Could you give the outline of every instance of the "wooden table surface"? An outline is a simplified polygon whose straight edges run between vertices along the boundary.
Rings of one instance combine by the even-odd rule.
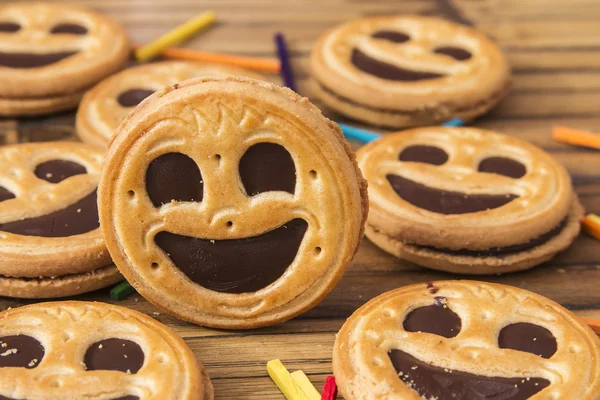
[[[405,13],[436,15],[474,25],[496,40],[505,49],[514,71],[514,90],[499,106],[473,124],[522,137],[547,150],[568,168],[581,201],[590,212],[600,213],[600,156],[597,151],[562,145],[551,140],[551,129],[556,123],[600,132],[600,0],[244,0],[85,0],[78,2],[109,14],[126,26],[134,42],[144,43],[206,9],[215,9],[220,21],[211,29],[186,43],[187,47],[211,51],[266,57],[275,56],[272,36],[275,31],[282,31],[289,40],[300,93],[310,97],[308,57],[312,44],[321,32],[334,25],[360,16]],[[76,298],[80,299],[105,301],[136,309],[152,316],[171,327],[182,336],[208,370],[214,385],[217,399],[284,399],[268,376],[265,366],[269,359],[280,358],[289,369],[303,369],[320,390],[326,375],[331,374],[331,352],[336,332],[351,313],[366,301],[384,292],[404,285],[432,280],[460,278],[454,275],[430,271],[396,259],[381,251],[365,239],[357,255],[340,283],[322,303],[304,315],[282,325],[258,330],[235,332],[204,329],[180,321],[158,310],[136,294],[120,302],[110,301],[107,289]],[[600,243],[583,233],[568,250],[544,265],[527,272],[481,278],[535,291],[560,303],[580,315],[600,318]],[[65,139],[74,136],[74,113],[65,113],[60,115],[35,119],[0,120],[0,143]],[[0,310],[29,302],[12,299],[0,299]],[[330,118],[341,119],[327,111]]]

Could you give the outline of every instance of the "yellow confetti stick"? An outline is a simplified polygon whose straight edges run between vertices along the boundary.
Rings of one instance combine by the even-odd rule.
[[[291,373],[291,375],[294,380],[300,387],[306,396],[311,400],[321,400],[321,395],[315,388],[306,375],[302,370],[298,370]]]
[[[207,11],[194,18],[163,35],[154,41],[135,50],[135,56],[138,61],[143,62],[155,57],[168,47],[173,46],[187,39],[194,34],[201,30],[206,28],[213,23],[216,18],[214,11]]]
[[[312,400],[307,397],[288,371],[284,366],[279,359],[268,361],[267,366],[268,374],[288,400]]]

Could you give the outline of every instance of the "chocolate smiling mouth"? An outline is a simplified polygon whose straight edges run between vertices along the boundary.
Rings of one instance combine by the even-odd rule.
[[[305,220],[297,218],[290,221],[278,228],[257,236],[237,239],[217,240],[202,239],[180,235],[164,231],[160,232],[155,236],[154,241],[169,257],[176,267],[184,273],[189,279],[205,288],[219,292],[236,293],[254,292],[264,288],[279,279],[295,259],[308,226]]]
[[[56,63],[73,55],[77,54],[77,51],[72,51],[70,52],[40,53],[41,54],[31,53],[12,53],[0,52],[0,66],[11,68],[19,68],[24,69],[48,66]]]
[[[416,71],[403,68],[372,58],[360,50],[355,48],[352,52],[351,58],[351,62],[355,67],[364,72],[382,79],[398,81],[417,81],[440,78],[446,75],[436,73],[421,71]]]
[[[472,213],[499,208],[509,203],[520,196],[512,194],[498,195],[468,194],[432,188],[397,175],[389,174],[386,177],[394,190],[400,198],[418,207],[432,212],[449,215]]]

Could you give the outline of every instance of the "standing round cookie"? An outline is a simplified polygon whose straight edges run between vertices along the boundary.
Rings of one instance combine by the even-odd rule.
[[[129,44],[124,29],[111,19],[103,15],[84,8],[57,4],[20,2],[0,5],[0,115],[41,114],[75,107],[84,91],[101,79],[117,70],[128,60]]]
[[[103,146],[107,145],[117,127],[126,116],[144,99],[154,92],[188,79],[201,76],[220,76],[224,75],[245,76],[260,80],[264,79],[261,75],[250,71],[234,67],[183,61],[168,61],[148,64],[127,69],[109,77],[98,84],[86,93],[78,109],[76,121],[77,133],[83,141],[94,145]]]
[[[97,188],[103,155],[101,149],[81,143],[69,142],[53,142],[12,145],[0,147],[0,295],[13,297],[44,298],[68,296],[102,288],[123,279],[112,262],[100,231],[97,204]]]
[[[100,303],[68,301],[36,304],[8,310],[0,314],[0,399],[71,400],[75,399],[100,400],[209,400],[214,399],[212,384],[204,369],[182,339],[164,325],[141,313],[121,307]]]
[[[565,168],[546,152],[520,139],[475,128],[456,128],[430,127],[414,129],[387,135],[361,148],[357,154],[359,165],[369,184],[369,197],[371,209],[365,232],[369,239],[389,253],[427,267],[452,272],[472,274],[493,274],[527,269],[546,261],[570,245],[579,232],[583,210],[573,190],[570,178]]]
[[[358,247],[367,213],[366,186],[349,147],[337,125],[323,117],[317,108],[290,90],[269,83],[238,77],[206,77],[187,81],[153,94],[130,114],[116,132],[103,164],[99,195],[101,225],[110,253],[121,271],[135,288],[151,302],[183,319],[207,326],[225,328],[251,328],[283,322],[316,305],[337,283]]]
[[[600,341],[593,331],[571,312],[543,296],[510,286],[472,281],[442,281],[407,286],[383,294],[371,300],[355,312],[345,323],[336,338],[333,355],[333,370],[340,389],[346,400],[388,399],[393,400],[448,399],[463,400],[486,399],[520,400],[564,399],[597,400],[600,393]]]
[[[474,29],[438,18],[406,15],[402,16],[374,17],[357,20],[335,27],[322,36],[313,49],[311,56],[311,67],[316,83],[317,94],[326,105],[345,116],[378,126],[399,127],[422,125],[433,125],[457,117],[468,120],[486,112],[496,104],[509,90],[511,83],[510,69],[504,56],[496,44]]]

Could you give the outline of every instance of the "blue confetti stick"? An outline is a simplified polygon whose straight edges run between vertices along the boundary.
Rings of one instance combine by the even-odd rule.
[[[291,90],[296,91],[296,87],[292,69],[289,57],[289,53],[286,41],[283,34],[279,33],[276,33],[274,38],[276,43],[277,53],[280,61],[281,69],[280,73],[286,87],[290,88]]]
[[[368,143],[381,137],[382,135],[377,133],[347,125],[346,124],[338,123],[344,135],[348,139],[355,140],[364,143]],[[453,127],[463,126],[464,124],[463,120],[459,118],[455,118],[441,124],[442,126]]]

